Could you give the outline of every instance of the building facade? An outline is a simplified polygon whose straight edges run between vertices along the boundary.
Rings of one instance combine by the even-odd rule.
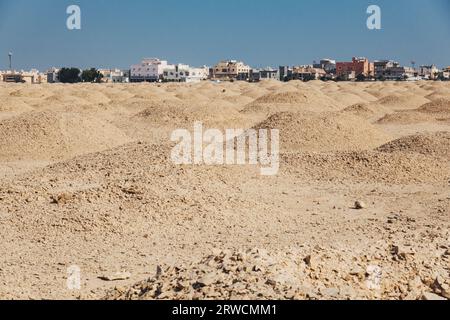
[[[361,75],[365,77],[371,77],[375,75],[374,67],[374,63],[369,62],[369,60],[365,58],[359,58],[353,57],[351,62],[336,62],[336,76],[343,79],[348,80],[354,79]]]
[[[411,79],[415,77],[416,73],[414,68],[401,66],[399,63],[391,60],[381,60],[374,62],[375,71],[375,75],[376,79],[381,80],[406,80]]]
[[[215,65],[213,69],[213,78],[219,80],[231,80],[240,78],[242,80],[247,74],[247,78],[249,78],[251,68],[243,63],[244,62],[239,62],[235,60],[230,60],[228,61],[222,61]]]
[[[391,60],[377,60],[375,61],[374,62],[374,67],[375,77],[378,79],[380,79],[384,77],[390,68],[398,67],[400,65],[396,62]]]
[[[424,79],[432,80],[437,79],[439,73],[439,69],[434,65],[422,65],[419,67],[419,71],[418,74]]]
[[[438,78],[442,80],[450,80],[450,66],[445,68],[439,73],[439,74]]]
[[[127,83],[130,81],[129,72],[128,70],[112,69],[99,69],[100,74],[104,77],[100,80],[103,82],[108,83]]]
[[[50,83],[59,83],[59,73],[60,69],[54,67],[46,71],[47,77],[47,82]]]
[[[328,75],[335,75],[336,73],[336,61],[331,59],[321,59],[319,63],[314,63],[313,66],[315,68],[324,70]]]
[[[185,82],[190,83],[195,82],[199,82],[208,78],[209,74],[209,68],[207,67],[198,68],[190,67],[189,65],[181,64],[176,64],[178,65],[173,65],[166,67],[163,71],[162,77],[163,81],[172,82]]]
[[[284,82],[292,80],[292,76],[293,70],[291,67],[287,66],[279,66],[278,77],[279,75],[279,80]]]
[[[326,76],[327,73],[323,69],[319,68],[315,68],[315,67],[310,65],[307,65],[303,66],[297,66],[293,67],[292,74],[292,79],[297,80],[307,81],[312,80],[318,80]]]
[[[170,66],[165,60],[160,60],[157,58],[148,58],[143,60],[140,64],[132,65],[130,69],[130,82],[155,82],[161,80],[164,70]]]
[[[279,79],[278,70],[267,67],[268,68],[260,69],[251,69],[249,73],[248,81],[253,82],[258,82],[264,80],[277,80]],[[246,79],[241,79],[244,80]]]
[[[35,69],[33,69],[29,71],[9,71],[2,74],[2,82],[19,83],[40,84],[46,82],[47,82],[47,75],[45,74],[39,73],[39,71]]]

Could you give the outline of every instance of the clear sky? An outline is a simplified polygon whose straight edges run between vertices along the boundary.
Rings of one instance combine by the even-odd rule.
[[[213,0],[0,0],[0,69],[8,69],[8,51],[14,52],[13,65],[16,69],[27,69],[34,67],[43,70],[51,66],[104,67],[126,68],[146,57],[161,57],[172,63],[186,63],[192,65],[212,65],[220,59],[239,59],[255,67],[304,64],[328,57],[343,61],[349,60],[353,56],[365,56],[371,59],[391,58],[407,65],[413,60],[420,64],[450,65],[450,0]],[[69,31],[66,26],[66,7],[75,3],[81,7],[82,30]],[[382,30],[369,30],[366,26],[367,15],[366,10],[371,3],[380,6],[382,11]]]

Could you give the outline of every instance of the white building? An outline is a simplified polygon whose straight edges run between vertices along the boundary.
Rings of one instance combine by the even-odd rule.
[[[52,68],[46,71],[47,77],[47,82],[50,83],[59,83],[59,73],[60,69],[53,67]]]
[[[156,58],[145,58],[141,63],[136,65],[132,65],[130,71],[130,82],[154,82],[160,80],[163,74],[163,70],[171,66],[164,60],[160,60]]]
[[[419,76],[423,77],[425,79],[434,79],[436,78],[438,73],[439,73],[439,69],[434,65],[423,65],[419,67]]]
[[[207,79],[209,74],[209,68],[205,67],[199,68],[190,67],[189,65],[181,64],[176,65],[170,65],[166,67],[163,71],[163,75],[162,77],[163,81],[174,82],[198,82]]]
[[[99,69],[98,71],[103,75],[102,82],[111,83],[127,83],[130,81],[129,76],[129,72],[118,69]]]

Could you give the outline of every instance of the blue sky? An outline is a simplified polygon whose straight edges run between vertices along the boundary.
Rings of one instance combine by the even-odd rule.
[[[52,66],[103,67],[115,67],[126,68],[146,57],[162,57],[173,63],[185,63],[193,65],[212,65],[219,60],[230,58],[242,60],[255,67],[284,65],[305,64],[327,57],[347,61],[353,56],[365,56],[371,59],[391,58],[408,65],[412,59],[419,64],[435,63],[439,66],[450,66],[450,0],[214,0],[0,0],[0,70],[9,67],[7,54],[10,50],[14,52],[13,65],[18,69],[36,67],[42,70]],[[380,5],[382,12],[382,30],[371,31],[366,28],[366,8],[372,4]],[[66,27],[66,8],[72,4],[80,5],[82,14],[82,30],[69,31]]]

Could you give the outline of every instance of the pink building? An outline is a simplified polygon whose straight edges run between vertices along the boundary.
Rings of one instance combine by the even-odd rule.
[[[374,63],[369,62],[369,60],[365,58],[359,58],[353,57],[351,62],[336,62],[336,74],[338,77],[342,77],[350,79],[358,77],[359,75],[363,75],[367,77],[370,76],[374,76]]]

